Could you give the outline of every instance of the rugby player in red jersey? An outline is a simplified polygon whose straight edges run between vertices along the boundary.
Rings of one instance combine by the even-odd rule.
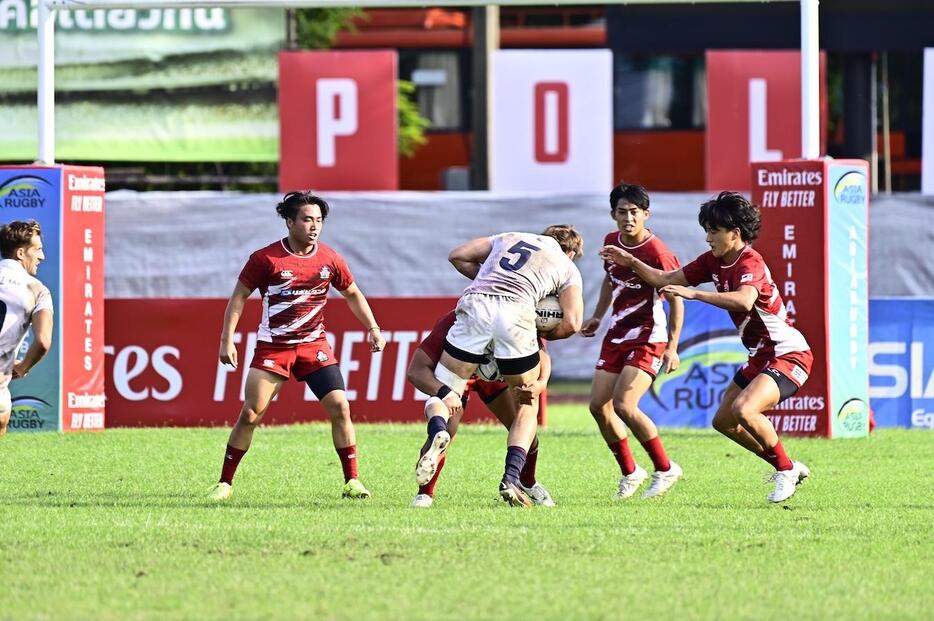
[[[242,270],[226,309],[219,353],[220,362],[237,368],[238,359],[233,337],[246,301],[255,288],[262,294],[262,316],[257,335],[257,344],[246,381],[244,402],[238,419],[230,434],[219,482],[211,489],[210,498],[220,500],[230,497],[232,481],[239,462],[250,446],[254,431],[283,383],[292,377],[306,383],[320,401],[330,419],[333,442],[341,463],[344,477],[343,497],[365,498],[371,495],[358,478],[355,434],[338,362],[325,337],[324,312],[329,288],[333,286],[345,298],[352,313],[368,331],[368,342],[373,352],[382,350],[385,343],[365,297],[356,284],[344,258],[319,240],[330,208],[325,200],[309,192],[289,192],[276,207],[277,214],[285,220],[288,236],[253,253]]]
[[[670,308],[668,321],[658,291],[639,277],[631,268],[605,260],[605,275],[593,316],[582,324],[581,335],[593,337],[606,311],[612,303],[611,324],[604,338],[592,384],[590,410],[621,470],[621,476],[616,499],[631,497],[648,477],[646,470],[636,464],[628,442],[626,431],[627,426],[646,450],[654,465],[651,485],[642,495],[646,498],[660,496],[668,491],[682,475],[682,467],[668,458],[654,423],[639,407],[639,402],[659,372],[669,372],[679,367],[677,349],[683,321],[683,302],[678,296],[667,296]],[[621,248],[648,265],[663,271],[678,270],[678,260],[667,247],[645,224],[650,215],[650,198],[642,186],[620,183],[610,193],[611,216],[618,228],[606,236],[603,245]]]
[[[789,459],[771,421],[763,414],[794,394],[808,378],[813,359],[809,346],[801,333],[792,326],[779,292],[762,257],[750,244],[757,238],[761,223],[759,208],[737,192],[723,192],[701,205],[698,220],[705,231],[710,250],[679,270],[665,271],[647,265],[630,253],[616,246],[604,246],[600,253],[604,259],[630,268],[644,280],[667,295],[699,300],[727,310],[749,352],[749,360],[737,373],[724,395],[713,421],[714,428],[738,444],[770,463],[776,470],[771,479],[775,483],[769,502],[783,502],[794,494],[799,483],[809,476],[809,469],[802,463]],[[713,281],[716,293],[687,288]]]
[[[456,432],[470,393],[475,392],[493,414],[508,430],[515,419],[517,410],[516,401],[509,393],[510,387],[501,377],[492,358],[478,369],[479,376],[475,376],[468,383],[462,399],[450,390],[435,377],[435,371],[442,354],[447,334],[456,319],[455,311],[451,311],[438,320],[430,333],[417,348],[408,368],[407,379],[416,389],[431,396],[426,403],[425,412],[427,421],[447,419],[447,428],[431,434],[422,447],[416,469],[416,479],[419,484],[418,492],[412,503],[413,507],[427,508],[432,505],[436,482],[445,463],[447,449]],[[536,505],[551,506],[555,504],[548,490],[535,479],[539,444],[536,436],[530,445],[525,463],[520,472],[518,485]],[[540,367],[538,379],[517,389],[520,397],[530,400],[537,397],[546,389],[551,370],[550,358],[544,348],[544,342],[540,340]]]

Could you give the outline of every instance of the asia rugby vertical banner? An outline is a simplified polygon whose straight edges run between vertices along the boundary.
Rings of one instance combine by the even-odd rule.
[[[281,52],[279,58],[280,190],[288,191],[312,188],[319,190],[394,190],[398,188],[396,93],[397,57],[395,51],[313,51]]]
[[[868,358],[868,232],[869,169],[865,161],[831,160],[824,162],[827,171],[828,271],[828,298],[829,316],[833,319],[829,325],[830,404],[831,432],[832,437],[859,437],[868,434],[869,381]]]
[[[10,431],[68,431],[104,428],[103,291],[104,175],[102,167],[24,166],[20,167],[0,167],[0,218],[3,222],[34,219],[40,223],[45,257],[36,275],[50,290],[53,301],[54,324],[52,345],[48,354],[25,378],[10,383],[13,407]],[[30,331],[17,357],[23,356],[33,337]]]
[[[0,167],[0,223],[4,224],[16,220],[35,220],[40,224],[45,258],[38,268],[37,278],[50,290],[53,302],[54,321],[58,323],[61,309],[61,294],[60,279],[62,266],[59,251],[61,244],[61,219],[60,214],[62,177],[60,168]],[[10,432],[29,431],[58,431],[60,422],[60,375],[61,343],[57,324],[53,330],[52,345],[45,358],[36,365],[24,379],[11,381],[12,410],[9,426]],[[34,338],[30,330],[15,358],[21,359]]]
[[[762,227],[755,246],[765,259],[785,304],[789,319],[804,335],[815,358],[809,379],[801,389],[768,414],[779,433],[841,437],[865,435],[868,431],[868,353],[867,220],[866,163],[858,161],[789,160],[778,162],[757,162],[752,165],[752,198],[761,208]]]
[[[493,82],[492,153],[490,189],[496,191],[604,191],[613,184],[612,53],[608,50],[500,50],[495,53],[493,65]]]

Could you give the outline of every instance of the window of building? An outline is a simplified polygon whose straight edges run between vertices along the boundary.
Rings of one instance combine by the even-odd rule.
[[[460,50],[399,50],[399,74],[401,79],[413,82],[416,87],[416,99],[420,113],[431,121],[431,130],[462,130],[465,125],[465,96],[462,82],[465,78],[464,53]]]
[[[703,56],[636,56],[616,53],[614,57],[614,125],[616,129],[679,129],[700,128],[706,126],[706,76]]]

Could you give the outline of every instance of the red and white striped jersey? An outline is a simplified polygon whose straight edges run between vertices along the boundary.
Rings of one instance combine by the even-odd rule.
[[[646,283],[629,268],[605,261],[604,266],[613,290],[613,298],[611,322],[605,338],[605,343],[633,345],[664,342],[668,341],[667,319],[660,296],[657,290]],[[622,248],[649,266],[665,271],[677,270],[680,265],[677,258],[658,237],[652,234],[640,244],[631,247],[624,244],[618,230],[605,236],[604,244]]]
[[[724,264],[709,251],[703,254],[682,269],[688,283],[693,286],[706,282],[714,282],[718,292],[736,291],[742,286],[753,286],[759,293],[752,309],[748,312],[729,312],[730,316],[737,328],[744,346],[748,348],[751,358],[772,358],[793,352],[806,351],[810,349],[804,337],[788,320],[786,309],[778,290],[761,255],[748,244],[731,264]]]
[[[239,276],[239,281],[251,291],[258,288],[262,296],[262,316],[257,336],[258,341],[280,344],[294,344],[311,342],[324,337],[325,326],[323,312],[330,285],[343,292],[355,281],[345,261],[336,251],[320,242],[311,254],[299,255],[292,253],[283,239],[252,253]]]

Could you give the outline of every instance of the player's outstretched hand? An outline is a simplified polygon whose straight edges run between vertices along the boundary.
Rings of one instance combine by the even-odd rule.
[[[678,369],[680,365],[680,359],[676,350],[669,348],[662,354],[662,371],[667,374]]]
[[[610,245],[606,245],[598,253],[601,258],[606,261],[615,263],[628,268],[632,263],[633,257],[630,253],[617,246]]]
[[[592,317],[584,321],[581,328],[579,332],[583,337],[593,337],[600,325],[601,319],[596,317]]]
[[[385,340],[382,336],[379,328],[374,328],[368,331],[368,341],[371,347],[371,352],[381,352],[385,346]]]
[[[660,289],[661,294],[678,297],[688,300],[696,299],[696,291],[692,288],[679,285],[668,285]]]
[[[234,344],[231,342],[222,341],[220,346],[219,355],[219,359],[222,364],[232,366],[235,370],[238,365],[238,357],[237,350]]]

